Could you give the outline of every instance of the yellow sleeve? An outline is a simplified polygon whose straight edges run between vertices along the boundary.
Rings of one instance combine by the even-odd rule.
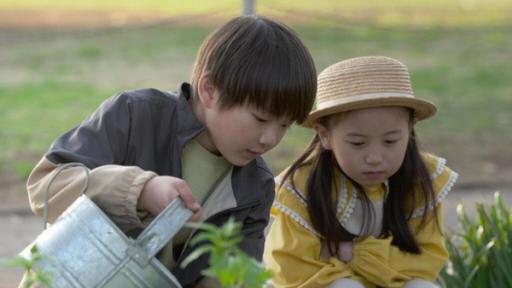
[[[369,281],[379,286],[390,287],[402,287],[405,281],[415,278],[423,279],[429,281],[434,281],[448,258],[448,254],[444,244],[444,238],[441,232],[437,227],[433,218],[433,213],[429,214],[426,225],[415,236],[417,242],[421,251],[420,255],[401,251],[398,247],[391,245],[392,238],[378,239],[371,237],[355,243],[353,253],[353,258],[350,265],[356,273],[363,275]],[[442,222],[441,213],[442,209],[441,205],[437,208],[440,223]],[[415,219],[414,221],[420,221],[420,219]]]
[[[350,265],[355,272],[363,276],[369,281],[379,286],[390,287],[402,287],[405,281],[415,278],[431,281],[435,280],[448,258],[448,253],[445,247],[442,229],[443,218],[442,211],[442,201],[454,185],[458,175],[445,166],[445,160],[431,155],[424,155],[426,163],[431,175],[435,197],[429,205],[425,224],[422,228],[418,229],[424,209],[423,203],[415,203],[417,208],[413,213],[413,217],[409,222],[409,226],[421,251],[420,255],[401,251],[398,247],[391,245],[392,238],[378,239],[370,237],[354,245],[353,258]],[[437,216],[440,227],[438,227],[433,212],[436,206]]]
[[[433,281],[437,278],[438,274],[448,259],[448,253],[446,249],[443,233],[438,227],[431,211],[428,215],[426,224],[421,230],[416,233],[415,238],[420,248],[421,254],[413,254],[400,251],[397,247],[393,246],[390,256],[390,261],[395,269],[405,274],[411,278],[417,278],[429,281]],[[440,226],[443,222],[442,213],[442,204],[437,205],[437,215]],[[420,225],[420,218],[417,218],[413,221],[417,221],[414,226]]]
[[[263,260],[266,266],[273,274],[273,283],[276,288],[289,287],[299,287],[303,288],[320,287],[325,287],[335,280],[342,278],[350,278],[366,284],[365,280],[354,274],[349,266],[336,258],[330,257],[323,252],[321,239],[311,224],[304,193],[294,189],[289,185],[278,186],[276,196],[272,209],[273,222],[266,238]],[[299,188],[303,186],[301,182],[297,181]]]
[[[276,288],[287,287],[324,287],[339,278],[351,278],[354,274],[351,268],[346,264],[334,258],[321,259],[321,243],[319,238],[303,227],[295,220],[283,213],[277,212],[266,240],[264,255],[264,262],[266,266],[273,274],[273,283]]]

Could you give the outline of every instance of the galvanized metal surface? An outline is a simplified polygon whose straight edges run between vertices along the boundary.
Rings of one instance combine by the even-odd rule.
[[[43,256],[42,260],[37,262],[36,270],[40,269],[50,274],[52,281],[52,287],[124,287],[181,287],[175,278],[154,256],[176,233],[193,213],[185,208],[179,198],[174,201],[135,239],[129,238],[86,196],[82,195],[59,217],[55,223],[41,233],[33,243],[28,246],[20,255],[28,259],[31,257],[30,248],[35,244]]]

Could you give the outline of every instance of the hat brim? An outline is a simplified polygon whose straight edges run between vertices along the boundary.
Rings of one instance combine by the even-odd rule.
[[[319,118],[329,115],[354,110],[369,108],[395,106],[410,108],[414,110],[414,116],[417,121],[422,120],[433,116],[437,110],[436,106],[432,103],[426,100],[415,98],[405,98],[401,96],[388,96],[390,97],[385,97],[370,99],[364,99],[357,101],[352,101],[348,103],[340,103],[337,106],[334,102],[330,108],[313,110],[302,124],[300,125],[305,127],[312,128]]]

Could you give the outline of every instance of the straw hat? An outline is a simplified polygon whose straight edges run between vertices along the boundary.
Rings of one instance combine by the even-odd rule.
[[[316,97],[316,109],[312,111],[302,125],[308,127],[312,127],[315,121],[324,116],[341,112],[365,108],[385,106],[401,106],[414,109],[415,120],[421,120],[434,115],[437,109],[434,104],[428,101],[416,98],[413,93],[409,74],[406,66],[397,60],[382,56],[368,56],[345,60],[332,65],[321,72],[318,77],[318,89]]]

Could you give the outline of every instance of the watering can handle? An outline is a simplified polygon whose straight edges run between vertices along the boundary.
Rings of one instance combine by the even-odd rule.
[[[71,162],[69,163],[63,164],[58,166],[55,173],[50,180],[45,190],[44,207],[44,225],[43,229],[44,231],[47,227],[48,221],[48,211],[49,193],[50,187],[51,185],[59,174],[64,170],[71,167],[83,167],[86,175],[84,184],[81,191],[80,192],[79,196],[83,195],[87,189],[89,184],[89,168],[83,164],[78,162]]]
[[[140,247],[142,247],[148,257],[152,257],[156,255],[181,228],[192,215],[192,211],[184,206],[182,199],[178,197],[169,204],[144,230],[137,238],[136,241]]]

